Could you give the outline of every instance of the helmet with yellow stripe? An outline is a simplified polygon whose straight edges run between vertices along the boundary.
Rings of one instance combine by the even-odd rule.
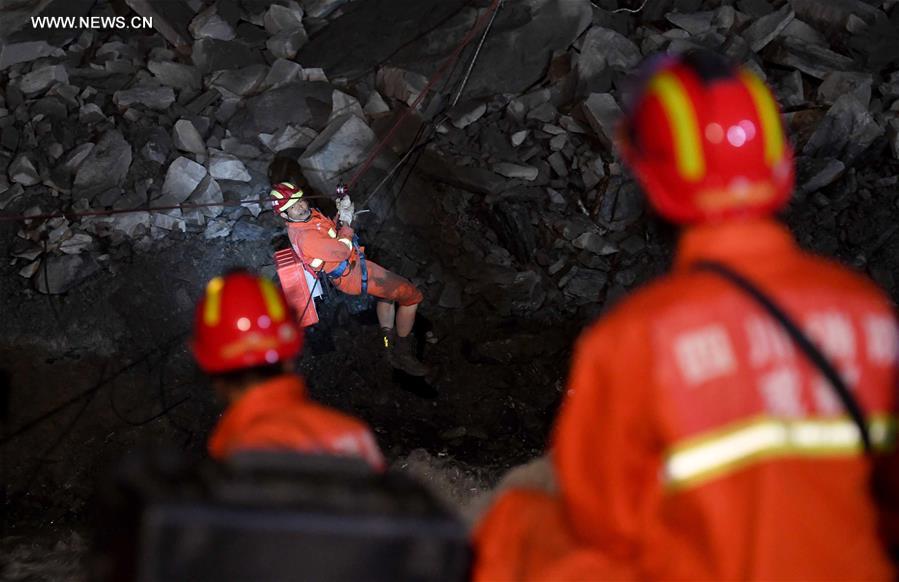
[[[275,213],[285,212],[299,200],[303,196],[304,192],[301,187],[290,182],[281,182],[273,185],[270,193]]]
[[[695,52],[651,62],[646,69],[617,135],[619,149],[655,208],[668,219],[680,223],[692,223],[765,216],[779,210],[788,200],[794,185],[794,167],[792,150],[786,138],[778,107],[770,90],[756,74],[744,67],[733,66],[713,53]]]
[[[244,272],[237,272],[215,278],[207,284],[204,296],[198,304],[195,315],[194,334],[191,347],[201,369],[208,373],[219,373],[276,363],[296,356],[301,350],[303,337],[283,293],[271,280]]]

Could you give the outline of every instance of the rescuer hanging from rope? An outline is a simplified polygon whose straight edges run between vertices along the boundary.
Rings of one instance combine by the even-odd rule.
[[[758,76],[709,52],[653,60],[645,71],[617,134],[617,146],[652,204],[663,217],[684,227],[671,273],[624,300],[584,333],[575,349],[566,398],[554,431],[552,455],[559,492],[516,489],[503,496],[479,528],[475,580],[530,579],[748,580],[896,580],[899,539],[899,460],[895,442],[898,327],[890,300],[869,281],[839,265],[804,252],[772,215],[787,204],[794,184],[794,159],[773,94]]]
[[[303,196],[310,191],[309,186],[295,177],[293,182],[280,182],[273,185],[271,195],[274,211],[286,221],[291,245],[306,267],[313,272],[327,276],[337,289],[351,295],[369,294],[378,300],[376,310],[381,330],[381,343],[392,366],[414,376],[425,376],[430,368],[416,357],[412,332],[418,306],[423,298],[421,292],[408,280],[367,259],[351,226],[354,214],[353,204],[347,195],[338,200],[338,219],[336,223],[311,206],[311,200]]]

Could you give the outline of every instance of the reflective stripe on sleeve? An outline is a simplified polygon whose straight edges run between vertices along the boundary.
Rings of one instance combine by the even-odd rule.
[[[322,266],[324,262],[321,258],[315,258],[310,261],[310,265],[313,269],[317,269]]]
[[[665,456],[663,478],[668,489],[681,489],[699,485],[764,460],[786,457],[832,457],[858,455],[863,449],[860,434],[855,424],[848,418],[785,420],[763,416],[697,437],[675,447]],[[883,450],[892,447],[895,441],[896,423],[895,417],[880,415],[869,419],[869,429],[873,447]]]
[[[353,249],[353,244],[351,240],[350,239],[342,237],[338,239],[338,241],[346,245],[349,249]]]

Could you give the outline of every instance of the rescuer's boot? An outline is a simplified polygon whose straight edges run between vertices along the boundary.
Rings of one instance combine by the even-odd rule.
[[[412,376],[424,376],[428,374],[430,370],[428,366],[421,361],[415,356],[414,349],[414,339],[411,334],[404,338],[398,337],[393,330],[386,330],[382,329],[383,345],[387,350],[388,356],[388,360],[393,367],[403,371]]]

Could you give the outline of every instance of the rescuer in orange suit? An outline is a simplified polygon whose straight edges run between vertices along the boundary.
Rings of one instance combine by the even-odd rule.
[[[430,369],[416,357],[411,333],[418,307],[423,298],[421,292],[406,279],[365,258],[351,228],[352,210],[344,214],[339,226],[332,220],[310,206],[309,199],[303,197],[309,186],[298,183],[281,182],[273,185],[271,192],[274,209],[287,223],[289,238],[294,249],[307,267],[317,273],[323,271],[338,289],[350,295],[369,294],[378,299],[376,310],[382,334],[382,340],[391,364],[413,376],[425,376]]]
[[[514,490],[503,497],[477,530],[480,560],[474,571],[477,579],[661,579],[684,580],[895,580],[899,521],[899,463],[895,447],[897,356],[897,325],[889,299],[870,282],[839,265],[800,250],[787,229],[771,218],[788,201],[794,182],[793,156],[772,93],[752,71],[732,66],[707,52],[655,60],[644,74],[618,133],[618,147],[658,213],[683,227],[672,272],[628,298],[585,332],[576,346],[567,394],[554,431],[552,455],[559,484],[558,495]],[[700,261],[717,261],[751,281],[795,320],[843,378],[866,416],[873,453],[862,451],[861,434],[834,389],[768,312],[728,279],[693,266]],[[537,547],[542,561],[525,571],[512,569],[535,552],[525,546],[532,531],[555,525],[555,541],[569,531],[568,547]],[[571,574],[570,560],[589,555],[588,568]]]
[[[209,376],[218,395],[228,406],[208,441],[209,455],[216,459],[223,459],[237,452],[260,449],[289,450],[305,453],[359,457],[378,470],[384,469],[383,457],[369,428],[363,423],[347,415],[312,402],[307,398],[304,380],[293,371],[294,361],[302,349],[303,335],[280,289],[270,280],[243,272],[237,272],[210,280],[196,311],[192,350],[201,369]]]

